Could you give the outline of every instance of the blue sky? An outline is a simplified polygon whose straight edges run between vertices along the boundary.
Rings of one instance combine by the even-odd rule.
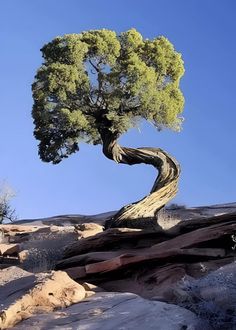
[[[79,33],[84,30],[105,28],[121,32],[133,27],[150,39],[159,35],[165,35],[183,55],[186,72],[182,80],[181,87],[186,99],[183,130],[179,133],[164,131],[159,133],[151,126],[145,123],[141,126],[141,133],[137,130],[132,130],[121,138],[120,143],[127,146],[139,147],[144,146],[161,147],[176,157],[181,164],[182,171],[178,194],[174,202],[191,206],[215,204],[236,201],[236,182],[235,175],[236,153],[236,92],[235,88],[236,66],[236,2],[232,0],[145,0],[121,0],[117,1],[99,0],[82,1],[78,0],[1,0],[0,9],[1,69],[0,90],[1,94],[0,147],[1,159],[0,163],[1,175],[0,180],[6,180],[15,190],[17,194],[13,202],[19,218],[32,218],[69,213],[92,214],[118,209],[125,204],[141,198],[150,190],[156,175],[154,169],[145,165],[129,166],[115,164],[104,157],[99,146],[95,147],[82,144],[79,152],[58,165],[43,163],[37,155],[37,142],[32,135],[33,127],[31,116],[32,101],[31,86],[35,73],[42,61],[40,50],[42,46],[56,36],[71,33]]]

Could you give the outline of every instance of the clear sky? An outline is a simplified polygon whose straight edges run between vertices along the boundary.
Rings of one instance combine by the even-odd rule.
[[[163,148],[177,158],[181,165],[182,171],[178,194],[174,202],[191,206],[215,204],[236,201],[236,181],[235,177],[236,157],[236,38],[236,0],[121,0],[117,1],[105,0],[6,0],[0,2],[0,37],[1,43],[0,56],[1,76],[0,80],[1,106],[0,131],[0,180],[6,180],[15,190],[17,195],[13,202],[19,218],[33,218],[67,213],[94,214],[117,209],[126,204],[141,198],[150,191],[156,175],[154,169],[145,165],[129,166],[115,164],[104,157],[99,146],[95,147],[82,144],[79,152],[57,165],[42,163],[37,154],[37,142],[33,136],[33,126],[31,116],[32,101],[31,86],[36,70],[42,63],[40,48],[56,36],[71,33],[79,33],[84,30],[106,28],[121,32],[134,27],[148,39],[164,34],[175,46],[176,50],[182,53],[186,70],[181,86],[186,99],[183,130],[179,133],[164,131],[160,133],[153,127],[145,123],[141,127],[141,133],[137,130],[132,130],[121,138],[120,144],[133,147],[150,146]]]

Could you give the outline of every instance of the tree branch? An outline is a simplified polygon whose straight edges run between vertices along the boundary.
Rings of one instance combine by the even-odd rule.
[[[90,59],[89,62],[94,69],[99,73],[100,72],[99,68],[95,65],[94,64]]]

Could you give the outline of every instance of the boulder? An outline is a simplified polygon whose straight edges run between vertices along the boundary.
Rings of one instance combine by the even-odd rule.
[[[1,308],[0,313],[0,329],[6,329],[13,326],[19,322],[30,317],[35,313],[52,311],[56,308],[66,307],[78,302],[85,298],[86,294],[85,290],[83,286],[75,282],[64,272],[60,271],[35,275],[21,270],[16,267],[0,270],[0,276],[2,284],[0,287],[0,304]]]

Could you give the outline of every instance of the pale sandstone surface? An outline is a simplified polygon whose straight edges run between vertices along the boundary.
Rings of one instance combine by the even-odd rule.
[[[3,280],[0,289],[0,304],[1,308],[0,317],[0,329],[6,329],[13,326],[24,319],[30,318],[33,314],[41,312],[49,312],[57,308],[65,307],[78,302],[84,299],[86,295],[86,292],[83,286],[72,280],[65,272],[59,271],[36,275],[26,272],[22,273],[19,269],[8,269],[8,272],[5,270],[0,271],[0,278],[2,273],[6,276],[7,272],[9,276],[8,282]]]

